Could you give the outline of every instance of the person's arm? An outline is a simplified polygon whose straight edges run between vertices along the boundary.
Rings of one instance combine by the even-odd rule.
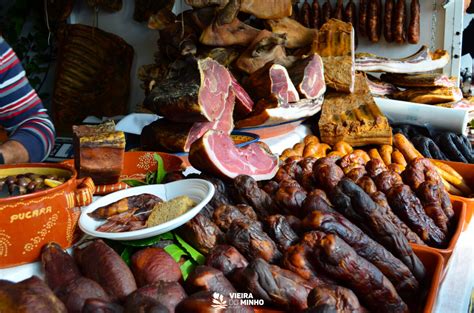
[[[39,162],[45,159],[49,154],[54,144],[55,129],[35,90],[31,87],[19,60],[8,44],[0,36],[0,124],[6,129],[9,134],[9,140],[0,146],[0,152],[2,155],[5,163]]]

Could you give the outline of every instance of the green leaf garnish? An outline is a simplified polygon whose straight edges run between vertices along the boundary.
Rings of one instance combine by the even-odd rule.
[[[131,264],[131,256],[133,252],[133,248],[129,247],[126,247],[122,252],[120,256],[129,267]]]
[[[167,246],[163,249],[174,259],[175,262],[179,262],[180,261],[182,256],[187,256],[187,253],[179,246],[175,244],[171,244]]]
[[[141,181],[132,179],[125,179],[121,181],[132,187],[136,187],[146,185],[146,182]]]
[[[174,234],[174,235],[177,241],[190,256],[194,261],[200,265],[203,265],[205,262],[205,257],[198,251],[190,245],[183,240],[180,236],[175,233]]]
[[[163,180],[166,175],[166,171],[165,171],[163,159],[162,160],[161,156],[156,153],[154,153],[154,159],[156,160],[157,164],[157,168],[155,180],[156,184],[160,184]]]
[[[183,263],[180,267],[182,273],[183,279],[184,280],[186,280],[190,273],[195,269],[196,265],[192,260],[187,260],[187,261]]]

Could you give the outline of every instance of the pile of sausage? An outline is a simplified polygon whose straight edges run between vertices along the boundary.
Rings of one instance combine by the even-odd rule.
[[[373,43],[379,42],[383,31],[383,36],[387,42],[394,42],[400,44],[407,42],[411,44],[417,44],[420,39],[420,4],[419,0],[412,0],[409,9],[410,13],[408,14],[408,8],[406,0],[385,0],[384,7],[381,0],[359,0],[358,7],[359,11],[357,21],[357,7],[353,0],[349,0],[345,7],[343,0],[338,0],[334,8],[329,0],[320,5],[318,0],[313,0],[312,4],[305,0],[300,9],[297,5],[294,5],[294,15],[299,21],[303,25],[310,28],[319,28],[331,18],[335,18],[352,23],[356,32],[356,41],[358,36],[366,37]]]

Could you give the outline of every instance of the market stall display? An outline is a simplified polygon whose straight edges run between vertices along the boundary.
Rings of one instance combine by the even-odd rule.
[[[422,38],[420,0],[301,1],[281,0],[185,0],[188,10],[173,12],[174,0],[154,1],[135,1],[134,18],[160,33],[154,63],[138,70],[146,95],[143,107],[159,117],[140,129],[140,152],[125,152],[125,135],[110,121],[95,126],[81,125],[73,126],[75,157],[64,164],[17,172],[0,168],[1,212],[5,217],[0,226],[0,268],[40,259],[41,265],[28,272],[31,278],[0,281],[0,306],[8,312],[226,312],[431,312],[452,254],[473,213],[473,151],[459,124],[464,114],[443,115],[440,107],[417,105],[439,117],[425,129],[403,124],[417,121],[426,111],[400,121],[384,111],[378,100],[394,105],[391,99],[446,106],[463,98],[454,78],[439,73],[451,60],[448,52]],[[87,100],[90,106],[114,87],[102,109],[120,110],[128,93],[124,74],[131,67],[130,50],[124,42],[102,31],[92,38],[81,38],[90,30],[80,25],[66,28],[75,40],[62,46],[55,102],[60,104],[57,118],[68,116],[64,104]],[[391,58],[356,51],[359,39],[367,50],[383,39],[392,46],[423,43],[414,55]],[[86,93],[72,100],[63,93],[81,85],[86,92],[95,73],[101,70],[110,78],[95,88],[102,94],[93,99]],[[265,141],[270,137],[289,148],[279,154],[256,136],[233,133],[234,128],[253,131]],[[285,135],[309,118],[306,132],[294,146]],[[94,43],[100,53],[93,63],[81,62],[78,71],[71,71],[70,64],[90,55]],[[98,65],[104,46],[117,47],[110,60],[123,59]],[[118,10],[123,1],[88,1],[89,5]],[[39,226],[32,222],[32,217],[42,218]],[[442,122],[452,133],[437,128]],[[84,180],[78,181],[73,166]],[[74,49],[84,52],[79,58]]]

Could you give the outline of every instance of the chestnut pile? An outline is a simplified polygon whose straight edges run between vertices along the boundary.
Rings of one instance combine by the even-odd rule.
[[[55,187],[65,182],[66,179],[53,174],[43,175],[31,173],[27,173],[25,174],[11,175],[6,177],[0,178],[0,187],[1,193],[0,193],[3,197],[12,196],[16,196],[28,194],[35,192],[44,190]]]

